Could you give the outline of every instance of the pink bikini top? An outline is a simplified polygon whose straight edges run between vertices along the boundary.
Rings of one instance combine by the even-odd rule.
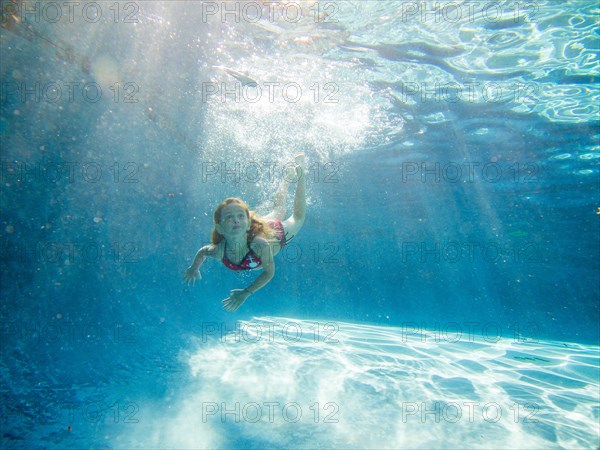
[[[223,264],[230,269],[235,271],[248,270],[253,270],[261,267],[262,263],[261,259],[250,249],[239,264],[235,264],[228,259],[226,255],[226,245],[225,243],[224,254],[222,260]],[[280,248],[284,247],[286,243],[286,239],[282,223],[280,220],[272,220],[267,223],[274,231],[280,242]]]

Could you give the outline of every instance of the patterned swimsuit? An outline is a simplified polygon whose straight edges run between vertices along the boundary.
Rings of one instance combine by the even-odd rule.
[[[223,264],[230,269],[235,271],[248,270],[253,270],[262,266],[262,262],[258,256],[250,249],[239,264],[235,264],[228,259],[226,255],[226,246],[224,250],[224,255],[222,259]],[[284,247],[286,243],[286,239],[282,222],[279,220],[271,220],[267,222],[270,228],[272,229],[279,240],[280,248]]]

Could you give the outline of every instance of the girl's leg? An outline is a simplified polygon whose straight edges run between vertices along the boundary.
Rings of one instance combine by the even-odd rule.
[[[294,208],[293,215],[283,222],[283,225],[287,240],[292,239],[300,230],[304,223],[306,207],[306,178],[305,155],[301,153],[295,156],[296,167],[296,171],[298,179],[294,199]]]
[[[273,210],[269,213],[263,217],[268,220],[275,219],[283,220],[285,218],[286,210],[286,204],[287,194],[290,182],[293,178],[294,175],[289,173],[295,169],[289,167],[288,173],[284,174],[284,178],[279,187],[274,197],[273,202]]]

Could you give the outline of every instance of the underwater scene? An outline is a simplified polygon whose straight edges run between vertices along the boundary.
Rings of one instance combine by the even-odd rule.
[[[1,0],[0,57],[0,449],[598,449],[600,445],[600,118],[598,2],[589,1],[492,1],[316,0],[63,1]]]

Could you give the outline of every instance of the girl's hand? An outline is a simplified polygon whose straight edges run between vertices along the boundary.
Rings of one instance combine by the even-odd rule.
[[[224,309],[230,312],[235,312],[246,300],[250,295],[248,291],[244,289],[235,289],[230,291],[230,296],[222,301]]]
[[[201,275],[198,269],[192,268],[194,267],[189,267],[186,271],[183,277],[184,282],[189,285],[191,284],[192,286],[195,284],[196,280],[201,280]]]

